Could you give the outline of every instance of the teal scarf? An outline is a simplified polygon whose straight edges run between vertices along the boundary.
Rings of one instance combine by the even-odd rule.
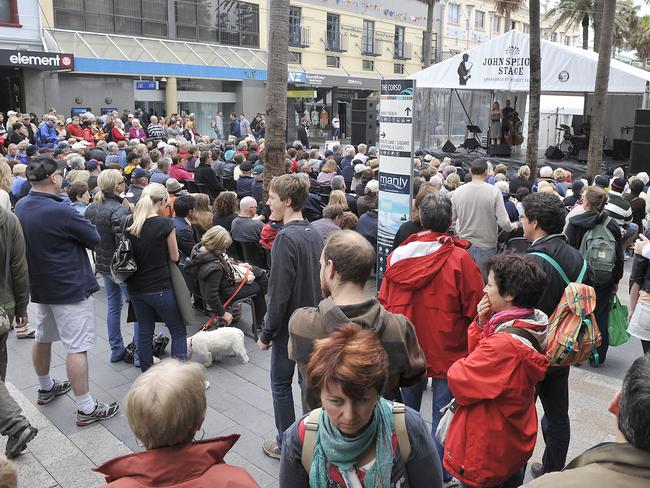
[[[392,404],[380,396],[375,407],[372,418],[368,426],[354,438],[346,436],[332,424],[324,409],[321,413],[309,476],[311,488],[328,488],[328,476],[327,467],[329,463],[344,471],[351,469],[366,450],[375,442],[376,458],[374,464],[367,472],[364,481],[365,488],[389,488],[393,463],[392,438],[394,430]]]

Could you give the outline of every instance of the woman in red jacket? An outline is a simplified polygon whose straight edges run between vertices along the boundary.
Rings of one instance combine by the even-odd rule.
[[[124,129],[124,123],[118,118],[116,118],[113,126],[111,130],[112,138],[113,142],[125,141],[126,137]]]
[[[506,253],[492,257],[488,262],[489,279],[484,289],[485,295],[478,305],[478,316],[468,331],[469,356],[455,362],[448,371],[448,385],[455,399],[457,408],[445,440],[444,467],[461,481],[461,486],[474,488],[517,487],[523,483],[526,464],[533,452],[536,443],[538,421],[535,406],[535,390],[537,383],[544,378],[549,362],[545,355],[547,318],[544,313],[533,308],[547,281],[544,271],[532,258],[519,254]]]
[[[91,149],[95,147],[96,141],[94,131],[94,121],[90,120],[85,120],[82,125],[82,137],[88,144],[88,149]]]
[[[259,486],[244,469],[226,464],[223,459],[238,439],[240,435],[235,435],[195,441],[194,436],[201,428],[206,414],[206,400],[203,368],[197,363],[183,363],[170,358],[151,368],[135,380],[124,401],[128,422],[137,439],[141,442],[146,450],[116,458],[95,469],[106,476],[107,488],[138,488],[164,486],[168,488],[196,486],[209,486],[215,488],[255,488]]]

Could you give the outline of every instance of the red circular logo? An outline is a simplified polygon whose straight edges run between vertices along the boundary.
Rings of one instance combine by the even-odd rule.
[[[71,66],[72,62],[72,60],[70,56],[62,56],[61,61],[62,65],[67,66]]]

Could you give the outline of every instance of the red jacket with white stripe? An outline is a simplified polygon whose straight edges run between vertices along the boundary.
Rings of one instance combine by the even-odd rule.
[[[480,270],[466,250],[469,245],[467,241],[456,239],[449,235],[430,231],[424,231],[411,236],[388,256],[388,264],[379,294],[379,300],[388,311],[407,316],[414,325],[419,344],[426,356],[428,375],[435,378],[446,378],[449,367],[457,360],[467,355],[467,328],[476,314],[477,303],[482,299],[484,284]]]

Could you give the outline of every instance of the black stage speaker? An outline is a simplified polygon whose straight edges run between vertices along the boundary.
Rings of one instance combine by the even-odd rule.
[[[577,159],[580,162],[584,162],[588,161],[588,150],[586,149],[580,149],[578,154]]]
[[[631,141],[624,139],[614,139],[612,147],[613,153],[613,157],[616,159],[629,159],[630,155],[631,145]]]
[[[473,151],[481,147],[480,143],[477,139],[473,138],[467,138],[462,145],[465,149],[469,151]]]
[[[369,146],[377,146],[377,134],[378,132],[376,99],[352,99],[351,142],[352,145],[357,145],[363,143]]]
[[[509,157],[511,156],[511,149],[509,145],[505,143],[499,144],[490,144],[488,147],[488,154],[492,156]]]
[[[442,151],[446,153],[454,153],[456,150],[456,146],[449,140],[448,139],[442,147]]]
[[[650,172],[650,110],[646,109],[637,109],[635,113],[635,120],[631,145],[629,170],[632,175],[643,171]]]
[[[555,160],[559,160],[564,159],[565,156],[563,152],[556,146],[552,146],[554,145],[548,147],[545,153],[545,157],[548,159]]]

